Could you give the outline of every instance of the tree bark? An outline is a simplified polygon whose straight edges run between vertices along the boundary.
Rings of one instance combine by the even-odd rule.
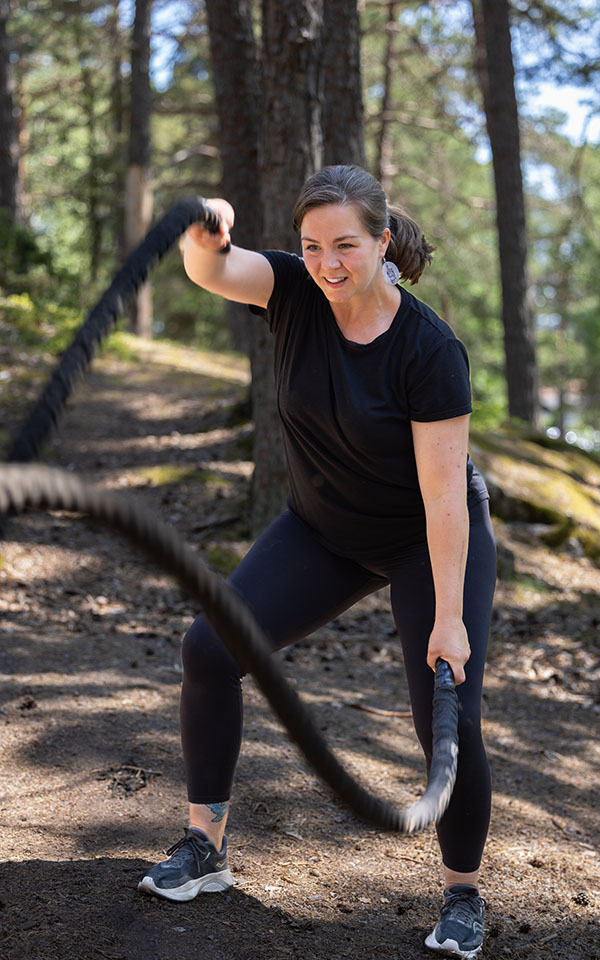
[[[10,14],[10,0],[0,0],[0,173],[0,208],[6,211],[8,223],[14,226],[24,222],[21,200],[21,188],[19,174],[19,151],[18,130],[15,118],[14,83],[10,59],[11,46],[7,31],[8,22]]]
[[[262,0],[263,124],[261,165],[263,196],[263,244],[265,248],[297,250],[297,240],[291,224],[291,213],[298,193],[306,177],[321,166],[323,148],[321,111],[323,47],[323,0]],[[252,526],[254,532],[261,530],[285,505],[287,483],[273,377],[273,358],[271,336],[265,324],[255,327],[252,354],[253,407],[255,424]]]
[[[81,98],[86,124],[87,149],[86,163],[87,165],[85,199],[86,204],[89,241],[89,280],[93,287],[97,279],[100,260],[102,227],[99,214],[100,182],[98,139],[96,108],[96,93],[94,83],[94,73],[89,65],[90,59],[89,41],[84,38],[82,5],[79,1],[76,5],[76,15],[73,22],[81,79]]]
[[[360,88],[358,15],[356,0],[301,0],[262,0],[262,90],[252,28],[250,0],[238,0],[226,6],[217,0],[207,0],[212,62],[220,132],[224,194],[236,208],[235,242],[241,246],[296,250],[298,242],[291,225],[291,213],[297,194],[306,177],[324,163],[324,135],[327,142],[327,162],[364,163],[362,101]],[[273,377],[272,339],[265,322],[249,319],[242,307],[244,327],[251,332],[252,402],[254,421],[254,470],[251,525],[253,533],[259,533],[285,505],[287,482]],[[325,99],[323,95],[324,70],[327,74]]]
[[[364,120],[360,57],[360,25],[357,0],[327,0],[324,4],[323,87],[323,164],[355,164],[365,167]]]
[[[135,13],[131,50],[131,83],[129,145],[125,189],[125,240],[128,253],[141,242],[149,227],[152,215],[153,199],[150,175],[151,142],[150,131],[152,102],[149,70],[151,18],[152,0],[136,0]],[[150,284],[146,283],[140,289],[132,307],[130,325],[131,331],[145,338],[152,338],[152,296]]]
[[[121,196],[124,192],[125,168],[124,139],[124,117],[122,63],[123,46],[119,16],[120,0],[112,0],[112,9],[108,19],[108,27],[113,52],[110,97],[111,126],[113,139],[112,154],[112,169],[114,196]],[[124,217],[122,205],[116,203],[111,215],[111,225],[114,249],[117,253],[119,262],[124,259],[126,250],[124,231]]]
[[[502,297],[502,313],[509,415],[534,425],[538,422],[538,377],[536,359],[534,317],[530,301],[527,262],[526,217],[520,151],[520,138],[511,43],[508,0],[472,0],[476,45],[476,65],[481,88],[492,155],[496,196],[498,240]]]
[[[232,0],[228,5],[219,0],[206,0],[215,97],[219,126],[223,194],[232,204],[236,213],[234,240],[237,245],[250,249],[257,249],[260,237],[261,205],[258,162],[261,104],[260,70],[253,28],[250,0]],[[251,346],[252,318],[246,305],[230,303],[228,307],[228,319],[234,348],[248,354]]]
[[[397,3],[393,1],[388,3],[387,10],[386,39],[384,49],[383,78],[382,82],[383,90],[380,109],[379,122],[376,138],[376,152],[375,175],[381,184],[385,192],[389,196],[392,184],[393,175],[395,171],[391,163],[392,155],[393,107],[392,86],[394,67],[394,45],[395,33],[390,27],[395,23]]]

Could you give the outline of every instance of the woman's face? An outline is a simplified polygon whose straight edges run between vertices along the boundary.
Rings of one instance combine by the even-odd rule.
[[[381,260],[389,243],[390,233],[387,227],[379,241],[372,237],[365,228],[355,207],[351,204],[331,204],[314,208],[305,215],[301,224],[301,238],[304,260],[310,275],[332,303],[345,303],[353,296],[373,292],[381,283],[385,284],[380,268]]]

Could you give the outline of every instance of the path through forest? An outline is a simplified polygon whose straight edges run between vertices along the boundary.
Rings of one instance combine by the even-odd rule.
[[[179,835],[186,814],[178,733],[179,641],[195,607],[179,588],[120,538],[86,519],[33,513],[11,522],[0,560],[0,756],[0,956],[5,960],[146,960],[244,960],[422,958],[422,940],[437,914],[441,887],[434,831],[407,838],[390,836],[358,823],[308,771],[251,682],[245,681],[246,733],[228,832],[236,885],[230,895],[201,897],[183,906],[148,898],[135,891],[139,876]],[[496,786],[493,819],[483,872],[483,891],[488,903],[488,937],[482,957],[575,960],[600,959],[600,875],[598,850],[599,570],[583,557],[552,553],[526,524],[513,524],[498,531],[516,555],[517,577],[498,588],[485,697],[485,731]],[[77,393],[45,458],[110,488],[125,488],[171,524],[215,566],[225,571],[248,546],[245,519],[249,475],[250,426],[238,418],[246,376],[243,363],[155,345],[148,345],[139,364],[103,358]],[[286,673],[306,700],[341,758],[374,790],[404,806],[423,788],[423,769],[409,718],[368,712],[364,706],[403,712],[409,705],[398,643],[384,590],[282,656]],[[20,423],[26,407],[11,400],[9,383],[2,404],[6,425]]]

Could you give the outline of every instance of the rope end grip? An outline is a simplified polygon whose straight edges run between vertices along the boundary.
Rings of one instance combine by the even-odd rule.
[[[198,220],[207,231],[214,234],[218,232],[220,225],[220,216],[210,207],[206,203],[205,198],[198,198],[203,210],[198,217]],[[232,242],[228,241],[219,251],[220,254],[226,254],[230,252]]]
[[[455,682],[452,669],[448,662],[444,660],[441,657],[436,660],[435,681],[435,689],[455,689]]]

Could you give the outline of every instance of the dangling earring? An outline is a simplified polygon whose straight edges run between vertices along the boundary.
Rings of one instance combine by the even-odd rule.
[[[391,261],[385,260],[385,257],[382,261],[382,272],[386,282],[391,285],[396,285],[400,278],[400,272],[396,264]]]

